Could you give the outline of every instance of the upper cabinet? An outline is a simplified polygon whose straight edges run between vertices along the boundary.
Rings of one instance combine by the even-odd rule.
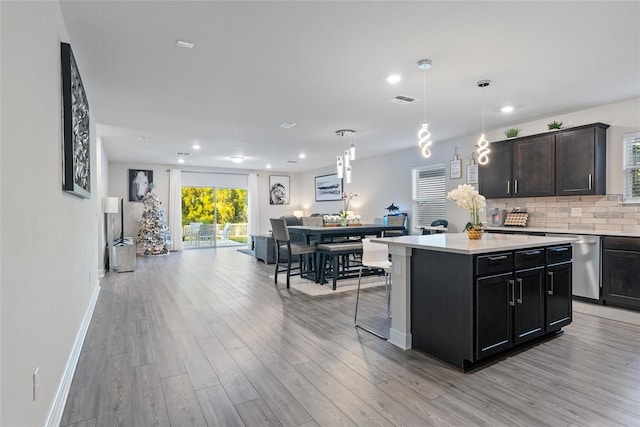
[[[488,198],[525,197],[538,197],[558,195],[575,195],[606,194],[606,130],[609,126],[601,122],[588,125],[542,134],[491,143],[490,162],[486,165],[480,165],[479,174],[479,192]]]
[[[515,197],[536,197],[550,196],[554,195],[555,180],[554,143],[555,140],[554,135],[541,135],[523,138],[513,141],[513,161],[512,165],[513,187],[512,195]]]
[[[606,129],[610,126],[600,123],[586,127],[576,128],[556,134],[556,195],[573,195],[606,194]]]

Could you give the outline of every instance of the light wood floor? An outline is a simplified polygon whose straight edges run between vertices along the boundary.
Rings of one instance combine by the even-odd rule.
[[[102,281],[102,289],[76,371],[61,426],[137,426],[168,425],[179,427],[208,425],[285,426],[397,425],[574,426],[640,425],[640,326],[578,313],[562,335],[467,375],[416,351],[403,351],[353,326],[354,292],[313,298],[275,285],[268,277],[274,268],[229,248],[182,252],[160,257],[139,257],[135,273],[110,274]],[[365,302],[369,309],[384,309],[384,288],[366,291]]]

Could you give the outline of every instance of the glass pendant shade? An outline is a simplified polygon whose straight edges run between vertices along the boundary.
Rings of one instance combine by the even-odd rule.
[[[352,143],[349,150],[350,156],[350,160],[352,161],[356,160],[356,148],[354,144]]]
[[[341,155],[338,155],[337,158],[337,172],[338,178],[342,179],[343,177],[344,170],[343,163],[343,159]]]

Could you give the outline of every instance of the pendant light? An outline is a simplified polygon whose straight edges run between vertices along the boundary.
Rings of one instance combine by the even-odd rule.
[[[351,170],[352,172],[351,161],[356,160],[356,149],[355,145],[353,141],[353,136],[355,133],[355,131],[350,129],[342,129],[335,131],[335,134],[340,137],[351,136],[351,143],[343,153],[338,155],[336,164],[338,179],[346,178],[347,183],[351,183]]]
[[[432,67],[432,61],[429,59],[423,59],[418,62],[418,68],[423,70],[423,107],[424,119],[421,127],[418,133],[418,144],[421,150],[423,157],[427,158],[431,156],[430,146],[432,145],[432,141],[430,139],[431,135],[428,129],[428,124],[426,120],[426,70]]]
[[[490,85],[491,81],[486,79],[477,82],[478,88],[479,86],[482,90],[482,133],[480,137],[476,146],[477,147],[478,161],[479,164],[484,165],[488,163],[489,159],[488,155],[490,151],[489,147],[489,143],[485,137],[485,117],[484,94],[484,89]]]

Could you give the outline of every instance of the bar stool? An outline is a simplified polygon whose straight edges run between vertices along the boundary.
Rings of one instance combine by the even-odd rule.
[[[382,334],[366,327],[358,323],[358,314],[359,296],[361,284],[362,272],[364,268],[372,268],[384,270],[387,305],[386,320],[390,322],[390,297],[391,283],[392,263],[388,257],[388,246],[384,244],[374,243],[367,239],[362,239],[362,264],[360,268],[357,292],[354,320],[355,327],[362,329],[374,335],[384,339],[389,339],[388,333]]]

